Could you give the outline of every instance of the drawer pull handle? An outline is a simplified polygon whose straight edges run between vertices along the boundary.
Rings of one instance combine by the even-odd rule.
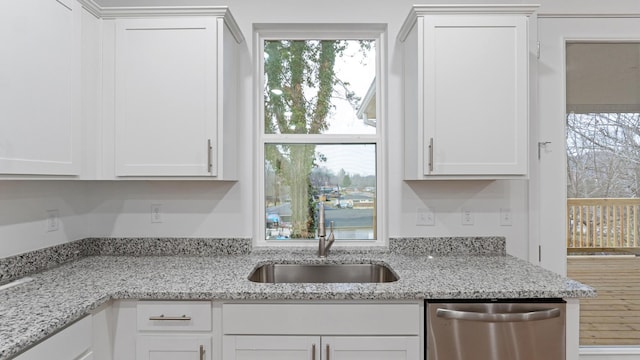
[[[207,146],[207,170],[210,174],[212,172],[213,166],[213,160],[212,149],[213,151],[212,140],[210,139],[208,139]]]
[[[312,354],[311,358],[312,360],[316,360],[316,344],[314,344],[316,343],[312,344]]]
[[[434,139],[432,138],[430,138],[429,144],[428,148],[429,148],[428,167],[428,169],[429,173],[433,172],[434,166],[433,161],[434,163]]]
[[[326,346],[326,359],[324,360],[330,360],[330,346],[328,343]]]
[[[205,360],[205,350],[203,345],[200,345],[199,350],[200,360]]]
[[[179,316],[166,316],[163,314],[159,315],[161,316],[153,316],[149,317],[149,320],[156,321],[154,320],[169,321],[190,321],[191,317],[185,315]]]
[[[438,308],[435,316],[446,319],[461,320],[487,322],[517,322],[528,321],[545,320],[561,316],[561,310],[558,308],[554,308],[527,312],[519,313],[480,313],[446,309],[442,308]]]

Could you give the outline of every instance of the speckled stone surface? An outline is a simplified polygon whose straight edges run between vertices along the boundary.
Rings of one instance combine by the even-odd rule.
[[[591,288],[511,256],[495,255],[478,256],[462,255],[412,255],[384,250],[359,249],[353,250],[332,249],[327,260],[316,258],[315,249],[275,250],[257,250],[245,255],[205,256],[89,256],[31,276],[35,280],[0,291],[0,360],[8,359],[112,299],[203,299],[223,301],[252,300],[383,300],[463,299],[516,298],[573,298],[594,296],[596,292]],[[397,282],[377,284],[269,284],[253,283],[247,280],[253,269],[263,263],[382,263],[390,266],[399,277]],[[402,247],[410,246],[408,241]]]
[[[5,258],[0,258],[0,285],[29,274],[51,268],[86,256],[99,255],[112,255],[145,256],[153,255],[162,256],[173,255],[206,256],[233,255],[247,254],[251,251],[252,241],[247,238],[88,238]]]
[[[88,239],[84,239],[26,253],[4,258],[0,258],[0,285],[29,274],[54,267],[64,263],[70,261],[90,255],[87,247]]]
[[[251,250],[252,244],[252,240],[248,238],[94,238],[88,244],[90,254],[95,255],[157,256],[179,255],[190,256],[211,256],[248,254]]]
[[[506,239],[503,237],[433,237],[431,238],[391,238],[389,241],[389,251],[397,253],[411,255],[506,255]]]

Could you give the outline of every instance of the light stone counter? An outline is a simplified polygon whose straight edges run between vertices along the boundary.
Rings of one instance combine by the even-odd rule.
[[[467,255],[463,249],[444,256],[431,248],[417,247],[406,240],[401,246],[391,245],[391,251],[368,250],[364,249],[351,251],[333,250],[326,261],[318,259],[313,250],[258,250],[242,255],[200,256],[88,256],[30,276],[32,281],[0,291],[0,360],[8,359],[112,299],[202,299],[224,301],[249,300],[383,300],[555,298],[593,297],[596,293],[589,287],[508,255],[501,254],[503,249],[488,252],[481,250]],[[399,277],[397,282],[378,284],[263,284],[248,282],[247,277],[256,266],[272,262],[291,262],[384,263],[391,267]]]

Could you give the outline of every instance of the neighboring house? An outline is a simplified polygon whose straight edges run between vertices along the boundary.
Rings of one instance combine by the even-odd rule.
[[[374,78],[367,92],[360,105],[356,114],[358,118],[362,120],[365,124],[373,127],[377,127],[376,108],[376,79]]]

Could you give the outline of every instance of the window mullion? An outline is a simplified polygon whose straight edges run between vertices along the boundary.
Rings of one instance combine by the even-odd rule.
[[[297,143],[304,144],[302,143],[337,144],[350,144],[379,143],[379,138],[376,134],[375,136],[357,135],[305,135],[299,136],[293,135],[271,134],[261,136],[261,143]]]
[[[306,27],[281,25],[257,26],[258,86],[257,112],[259,124],[256,128],[258,144],[257,155],[265,168],[258,177],[258,202],[260,227],[257,235],[259,245],[282,245],[284,239],[291,245],[314,239],[314,225],[307,225],[318,220],[310,214],[318,202],[326,202],[327,218],[342,211],[336,222],[336,239],[364,243],[368,240],[380,241],[380,215],[378,199],[382,173],[380,169],[382,134],[375,120],[383,121],[374,96],[381,96],[380,87],[380,37],[385,27],[375,27],[365,30],[358,26],[328,33],[323,29],[316,29],[312,26]],[[299,44],[291,44],[290,40],[308,41],[313,46],[327,46],[314,40],[355,40],[374,41],[374,46],[368,48],[369,59],[375,62],[375,71],[352,78],[356,82],[374,75],[373,87],[370,77],[367,83],[349,89],[349,73],[356,73],[356,68],[343,72],[344,88],[334,88],[329,111],[339,115],[332,118],[319,118],[322,123],[311,124],[317,113],[309,114],[315,105],[306,105],[301,109],[296,102],[300,86],[311,86],[316,80],[319,90],[321,77],[294,87],[295,82],[287,83],[287,74],[280,80],[281,73],[272,69],[287,69],[286,62],[296,56]],[[305,99],[320,98],[320,90],[316,95],[311,92],[302,94]],[[334,99],[351,100],[347,106],[334,105]],[[363,109],[353,115],[345,114],[345,109]],[[373,101],[360,101],[373,92]],[[308,218],[291,216],[294,208],[294,214],[305,214]],[[326,132],[323,134],[307,134],[294,132]],[[299,234],[288,239],[286,234]],[[341,134],[342,131],[356,134]],[[364,215],[364,208],[370,212]],[[304,180],[308,170],[308,179]]]

